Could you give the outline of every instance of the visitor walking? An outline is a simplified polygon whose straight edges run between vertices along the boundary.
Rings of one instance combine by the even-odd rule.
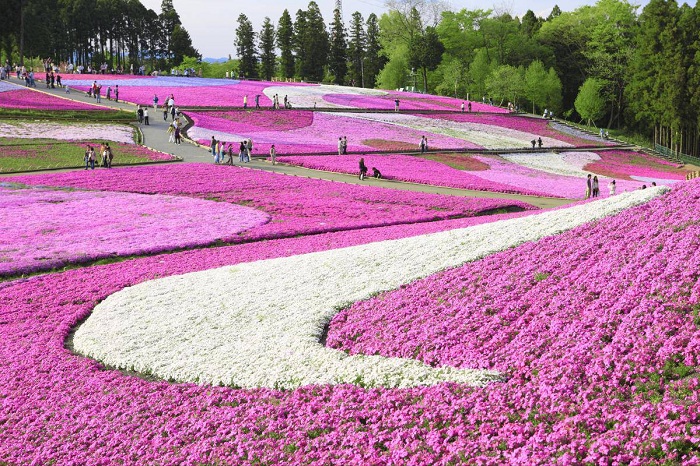
[[[609,196],[614,196],[616,191],[616,182],[617,181],[613,180],[608,184],[609,194]]]
[[[599,197],[599,181],[596,175],[593,177],[592,186],[592,197]]]
[[[140,105],[139,105],[137,109],[137,117],[139,124],[142,124],[143,122],[144,112]]]
[[[154,111],[157,111],[159,99],[157,95],[158,94],[154,94],[153,101],[153,105]]]
[[[338,140],[337,147],[338,155],[342,155],[343,151],[343,140],[341,135]]]
[[[146,107],[144,107],[143,112],[143,116],[145,125],[149,125],[149,121],[148,108]]]
[[[260,95],[258,94],[256,95],[255,96],[255,107],[256,109],[260,109],[261,108],[259,103]]]
[[[118,85],[115,85],[115,92],[114,90],[115,96],[115,102],[118,103],[119,101],[119,89]]]
[[[273,165],[276,165],[276,151],[275,146],[273,143],[270,148],[269,154],[270,154],[271,161]]]
[[[246,145],[245,141],[241,141],[240,143],[239,152],[239,163],[243,163],[245,161]]]
[[[246,95],[244,95],[243,102],[243,108],[245,109],[247,108],[248,96]]]
[[[347,146],[348,148],[347,136],[343,136],[343,138],[342,151],[343,155],[347,155]]]
[[[181,144],[181,129],[179,124],[177,124],[174,131],[175,142],[178,146],[179,145]]]
[[[590,174],[588,174],[587,179],[587,186],[586,188],[585,199],[589,199],[591,195],[592,191],[591,192],[592,186],[592,175]]]
[[[217,152],[217,142],[214,136],[212,136],[210,144],[210,149],[213,157],[216,158]]]
[[[366,176],[368,170],[365,164],[364,159],[365,158],[361,158],[359,162],[359,168],[360,172],[359,177],[360,180],[364,180]]]
[[[394,102],[395,102],[395,107],[394,111],[397,112],[399,112],[399,109],[400,101],[397,97]]]

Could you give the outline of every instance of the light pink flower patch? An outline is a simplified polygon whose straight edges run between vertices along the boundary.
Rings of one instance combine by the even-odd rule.
[[[16,274],[49,269],[70,263],[82,262],[109,257],[153,253],[182,248],[202,246],[221,240],[228,241],[244,231],[266,223],[270,217],[261,211],[233,204],[170,196],[123,193],[73,191],[59,191],[40,189],[0,189],[0,275]]]
[[[160,166],[134,167],[97,171],[82,171],[14,177],[12,182],[63,187],[71,187],[104,191],[125,191],[149,194],[162,194],[219,200],[253,207],[269,214],[272,218],[270,222],[237,235],[232,241],[251,241],[325,232],[421,222],[472,216],[497,209],[530,210],[533,206],[518,201],[499,199],[477,199],[405,191],[303,178],[241,168],[208,164],[170,164]]]
[[[102,106],[88,104],[58,97],[49,94],[34,90],[18,88],[15,90],[9,90],[5,92],[0,92],[0,107],[4,108],[13,109],[50,110],[100,111],[115,111]]]

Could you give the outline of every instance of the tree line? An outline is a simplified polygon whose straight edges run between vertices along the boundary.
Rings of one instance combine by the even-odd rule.
[[[249,78],[261,78],[269,80],[276,76],[285,79],[298,79],[310,82],[327,82],[373,88],[376,84],[376,78],[386,61],[382,51],[378,17],[371,13],[366,21],[358,11],[352,14],[349,29],[345,26],[339,10],[334,10],[332,23],[327,28],[317,3],[311,0],[306,10],[298,9],[293,20],[288,10],[284,10],[275,27],[269,17],[265,18],[260,32],[256,33],[250,19],[244,14],[239,14],[234,42],[238,59],[238,73]]]
[[[191,37],[183,26],[171,0],[163,0],[160,13],[144,7],[139,0],[7,0],[8,4],[0,19],[0,50],[6,59],[23,64],[25,57],[48,57],[57,62],[98,66],[106,62],[111,70],[133,64],[137,67],[143,65],[152,70],[163,70],[173,65],[178,66],[185,56],[199,56],[199,52],[193,47]]]
[[[235,48],[237,72],[245,77],[265,79],[279,78],[383,88],[409,88],[472,100],[493,99],[498,105],[509,103],[537,114],[548,108],[557,115],[607,128],[639,133],[665,146],[690,155],[700,156],[699,116],[700,100],[700,13],[699,6],[680,5],[674,0],[651,0],[642,10],[625,0],[605,0],[565,13],[555,6],[545,19],[528,10],[522,17],[494,9],[451,10],[440,0],[387,0],[387,11],[380,16],[353,13],[346,24],[338,10],[327,24],[314,0],[293,15],[286,9],[275,23],[267,17],[258,30],[244,13],[239,15],[232,43]],[[0,17],[0,48],[5,56],[15,56],[23,46],[24,55],[72,58],[75,62],[144,63],[152,69],[166,69],[198,55],[170,0],[163,0],[160,13],[145,9],[138,0],[10,0],[9,14]],[[19,33],[30,25],[30,34]]]

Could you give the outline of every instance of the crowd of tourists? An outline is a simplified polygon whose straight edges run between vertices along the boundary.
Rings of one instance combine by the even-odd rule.
[[[92,145],[88,145],[84,155],[85,170],[91,169],[94,170],[96,165],[106,168],[112,168],[112,164],[114,155],[109,143],[104,143],[100,145],[98,152]],[[98,156],[100,160],[98,163]]]

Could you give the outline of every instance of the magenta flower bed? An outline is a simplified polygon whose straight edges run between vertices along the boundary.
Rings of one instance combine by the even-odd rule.
[[[176,195],[219,200],[253,207],[269,214],[272,219],[269,223],[240,234],[232,241],[246,241],[395,224],[402,224],[472,216],[482,212],[503,208],[534,209],[531,205],[517,201],[498,199],[476,199],[401,191],[376,187],[355,185],[295,177],[242,168],[204,164],[180,164],[176,165],[122,168],[97,172],[84,171],[15,177],[14,182],[35,185],[84,188],[102,191],[123,191],[150,194]]]
[[[601,160],[587,165],[585,169],[612,177],[630,180],[637,178],[641,178],[661,180],[684,180],[687,172],[679,168],[674,164],[668,161],[637,152],[623,151],[616,151],[603,151],[599,153]]]
[[[273,143],[276,147],[277,154],[287,153],[296,154],[302,153],[337,152],[338,136],[348,136],[348,151],[397,150],[395,151],[417,150],[421,137],[427,133],[423,131],[402,126],[330,113],[299,111],[291,110],[282,128],[278,128],[251,112],[244,113],[234,112],[227,114],[224,119],[221,113],[214,114],[193,112],[188,114],[196,125],[188,130],[188,136],[202,144],[208,144],[213,135],[218,141],[235,142],[247,138],[252,138],[254,143],[254,153],[266,154]],[[428,133],[432,146],[450,149],[481,148],[476,144],[458,138]]]
[[[380,96],[337,94],[328,94],[324,96],[324,100],[330,103],[346,106],[365,109],[386,109],[393,110],[395,106],[395,98],[400,100],[399,111],[428,110],[445,110],[460,111],[462,102],[465,104],[465,112],[470,101],[441,96],[436,96],[417,93],[407,92],[388,91],[388,95]],[[507,113],[507,109],[472,101],[472,112]]]
[[[520,186],[508,183],[508,179],[501,183],[497,180],[506,170],[499,171],[499,175],[493,180],[487,180],[480,177],[484,172],[469,172],[455,169],[435,161],[423,159],[415,156],[399,155],[365,155],[364,159],[371,172],[372,167],[376,167],[381,173],[384,178],[415,183],[475,190],[543,196],[552,196],[567,197],[560,194],[542,189],[535,183],[531,183],[532,190],[525,186]],[[359,173],[359,156],[285,156],[277,158],[279,162],[319,170],[343,173]],[[493,159],[479,158],[490,165]],[[513,164],[503,163],[514,168],[523,168]],[[556,175],[551,177],[564,178]]]
[[[38,91],[17,87],[17,90],[9,90],[5,92],[0,92],[0,107],[10,109],[56,110],[95,111],[116,111],[102,106],[84,103],[58,97]]]
[[[354,353],[416,358],[429,364],[496,369],[509,375],[507,382],[447,397],[451,411],[423,412],[423,418],[439,418],[442,429],[432,430],[442,454],[429,457],[433,460],[463,453],[467,459],[494,455],[488,462],[524,462],[574,464],[646,464],[661,461],[696,464],[700,453],[700,393],[696,370],[700,362],[700,321],[697,316],[700,305],[700,225],[697,214],[700,208],[700,183],[680,185],[668,196],[599,223],[487,258],[355,305],[335,317],[330,326],[327,345]],[[410,441],[391,444],[416,452]],[[393,431],[391,439],[406,438]]]
[[[180,107],[217,107],[243,106],[243,97],[248,94],[248,104],[254,107],[254,96],[259,93],[261,106],[270,107],[272,102],[263,92],[266,88],[277,85],[294,86],[312,86],[308,84],[278,83],[202,78],[191,78],[164,76],[155,77],[145,77],[125,75],[68,75],[62,80],[71,86],[86,92],[94,80],[102,85],[103,96],[110,85],[113,90],[119,85],[119,100],[145,105],[152,105],[154,94],[159,96],[159,104],[163,105],[170,94],[174,95],[176,105]]]
[[[65,191],[34,189],[11,190],[0,188],[0,275],[17,274],[51,269],[65,264],[89,261],[107,257],[153,253],[182,248],[196,247],[211,244],[218,240],[231,240],[243,231],[269,222],[269,216],[255,209],[231,204],[188,198],[157,195],[150,196],[128,193]]]
[[[699,385],[694,377],[671,381],[680,353],[687,365],[697,365],[698,333],[682,305],[698,302],[698,229],[694,215],[700,194],[696,183],[604,223],[583,227],[563,236],[524,246],[411,285],[402,292],[389,293],[358,335],[359,347],[375,331],[379,340],[395,329],[409,329],[387,345],[386,352],[404,351],[408,337],[426,344],[415,353],[457,363],[469,357],[506,370],[511,379],[481,389],[449,384],[413,389],[364,389],[354,386],[311,386],[292,391],[244,390],[149,381],[101,369],[99,363],[72,355],[62,346],[69,332],[100,300],[125,287],[157,277],[244,262],[405,236],[407,227],[401,226],[274,241],[145,258],[2,284],[0,370],[1,405],[0,460],[12,463],[95,463],[354,464],[441,464],[450,461],[490,464],[575,463],[651,463],[663,460],[690,462],[679,450],[697,455]],[[406,316],[396,305],[401,302],[414,311],[415,324],[394,322],[386,315]],[[352,325],[337,319],[331,329],[334,340]],[[490,331],[494,337],[473,348],[476,338]],[[449,278],[466,277],[445,293]],[[664,265],[657,249],[673,251]],[[666,290],[671,306],[658,305]],[[480,281],[468,271],[483,268]],[[654,374],[662,374],[663,385],[653,383]],[[437,309],[454,309],[454,315],[437,313]],[[369,304],[358,303],[350,315]],[[429,281],[438,287],[423,291]],[[357,351],[350,341],[342,347]],[[496,273],[488,274],[500,258]],[[466,314],[474,320],[456,320]],[[425,321],[442,324],[430,328]],[[660,222],[648,222],[649,214]]]

